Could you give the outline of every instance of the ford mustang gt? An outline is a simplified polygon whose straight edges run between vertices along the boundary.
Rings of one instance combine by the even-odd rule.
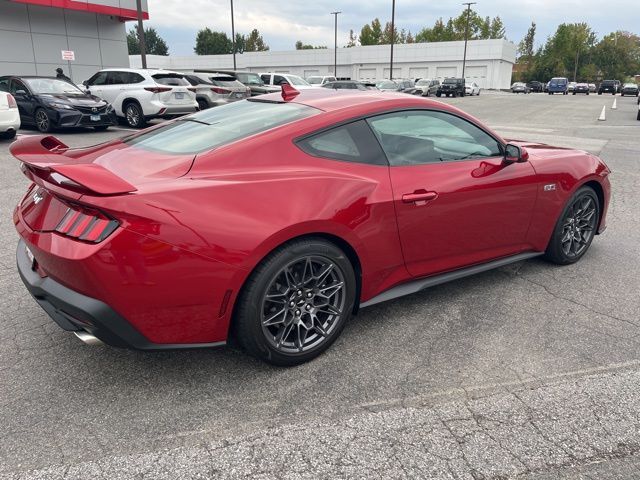
[[[609,168],[597,157],[586,152],[521,141],[506,141],[473,117],[452,106],[418,97],[389,93],[324,89],[297,91],[286,85],[281,93],[257,97],[189,115],[101,145],[85,148],[69,148],[53,136],[28,136],[13,143],[11,150],[31,184],[13,216],[20,238],[16,257],[20,274],[31,295],[59,326],[88,342],[147,350],[216,346],[233,337],[246,352],[276,365],[293,365],[315,358],[337,339],[350,316],[362,308],[451,280],[540,255],[557,264],[571,264],[584,256],[596,234],[604,231],[610,196]]]

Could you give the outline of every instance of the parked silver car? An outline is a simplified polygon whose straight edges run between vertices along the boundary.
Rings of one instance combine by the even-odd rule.
[[[251,97],[251,89],[240,82],[230,75],[217,73],[185,72],[184,77],[195,89],[196,97],[200,110],[202,110]]]

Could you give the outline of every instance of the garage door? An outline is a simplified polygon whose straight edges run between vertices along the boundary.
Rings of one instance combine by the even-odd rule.
[[[487,79],[487,66],[473,66],[471,67],[466,67],[465,72],[465,76],[467,80],[473,82],[477,83],[480,87],[485,88]]]
[[[413,68],[409,68],[409,78],[413,79],[428,78],[428,68],[426,67],[417,67]]]
[[[358,73],[358,77],[360,80],[375,79],[376,79],[376,69],[369,69],[361,68]]]
[[[457,68],[455,67],[438,67],[436,73],[436,78],[441,79],[441,80],[445,78],[456,77],[457,73]]]

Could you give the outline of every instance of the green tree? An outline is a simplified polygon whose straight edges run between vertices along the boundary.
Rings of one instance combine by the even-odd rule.
[[[387,22],[379,40],[379,44],[388,45],[392,44],[392,34],[391,23]],[[397,26],[394,26],[393,33],[393,43],[397,44],[402,43],[402,36],[398,32]]]
[[[472,40],[479,39],[494,39],[505,38],[506,35],[504,25],[499,16],[492,18],[489,17],[481,18],[473,8],[468,11],[464,8],[457,17],[448,19],[445,24],[443,19],[439,18],[432,27],[425,27],[416,34],[415,41],[421,42],[459,41],[464,39],[467,32],[467,20],[468,22],[468,39]]]
[[[196,45],[194,48],[194,52],[198,55],[211,55],[228,54],[232,53],[232,43],[226,33],[222,32],[212,31],[207,27],[197,32]]]
[[[500,17],[496,16],[491,20],[489,37],[487,38],[494,39],[506,39],[506,30],[504,25]]]
[[[245,51],[268,51],[269,47],[264,41],[262,36],[257,29],[253,29],[246,39],[245,44]]]
[[[301,41],[300,40],[296,41],[295,46],[296,50],[300,50],[321,49],[326,49],[329,47],[325,46],[314,46],[309,44],[305,44]]]
[[[240,33],[236,33],[235,36],[235,52],[241,54],[245,51],[246,37]]]
[[[634,75],[640,72],[640,36],[628,32],[618,31],[609,34],[602,38],[594,47],[591,53],[591,59],[594,64],[598,66],[603,79],[619,79],[622,81],[628,76]]]
[[[521,75],[519,80],[524,81],[529,81],[534,79],[531,76],[533,70],[534,56],[535,52],[534,51],[536,25],[533,21],[525,35],[518,45],[517,50],[518,57],[517,62],[521,68]]]
[[[161,55],[165,56],[169,54],[168,46],[164,40],[153,27],[144,28],[145,36],[146,53],[152,55]],[[127,40],[128,50],[130,55],[136,55],[140,54],[140,48],[138,30],[136,26],[127,33]]]
[[[347,48],[354,47],[357,45],[357,38],[352,28],[349,33],[349,38],[348,42],[346,46]]]
[[[360,40],[360,44],[364,46],[369,45],[374,45],[378,43],[374,37],[370,24],[367,24],[362,27],[359,38]]]

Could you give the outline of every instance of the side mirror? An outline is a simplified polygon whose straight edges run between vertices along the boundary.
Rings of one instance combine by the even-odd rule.
[[[505,147],[504,159],[504,163],[508,164],[515,163],[520,163],[528,161],[529,155],[525,148],[512,144],[507,144]]]
[[[88,87],[88,80],[86,80],[81,83],[86,87]]]
[[[22,89],[17,89],[19,90],[16,90],[15,94],[20,95],[26,95],[27,93],[26,91]]]

